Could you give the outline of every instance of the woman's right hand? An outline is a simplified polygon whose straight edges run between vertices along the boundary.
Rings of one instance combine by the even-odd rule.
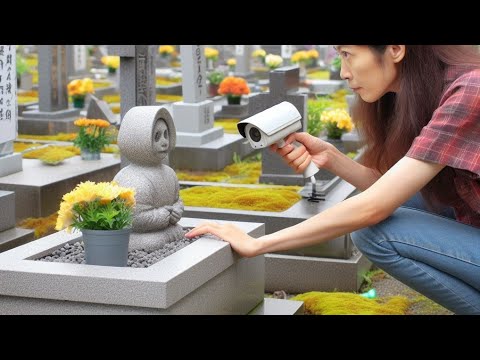
[[[284,147],[280,148],[275,144],[271,145],[270,149],[282,156],[284,161],[297,173],[303,173],[304,171],[311,161],[319,168],[325,168],[328,170],[329,163],[331,156],[333,145],[309,134],[307,132],[295,133],[289,135],[285,140],[286,144]],[[301,144],[296,148],[291,144],[296,141]]]

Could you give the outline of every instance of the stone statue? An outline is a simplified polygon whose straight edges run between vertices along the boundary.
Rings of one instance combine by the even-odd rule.
[[[133,217],[133,224],[129,248],[130,250],[143,249],[150,251],[160,249],[167,243],[183,239],[184,233],[183,228],[176,223],[181,219],[184,209],[183,203],[179,196],[179,186],[178,179],[173,169],[161,163],[174,148],[176,141],[176,132],[172,117],[164,107],[158,106],[138,106],[132,108],[127,112],[122,120],[118,136],[118,144],[121,154],[129,160],[131,164],[122,169],[113,179],[122,186],[136,188],[136,206]]]

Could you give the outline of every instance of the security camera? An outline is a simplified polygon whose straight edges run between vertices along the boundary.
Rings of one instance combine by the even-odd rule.
[[[302,128],[301,120],[302,116],[294,105],[285,101],[259,113],[241,121],[237,125],[238,130],[241,135],[248,140],[251,146],[256,149],[265,148],[275,143],[280,149],[286,145],[284,138]],[[304,173],[304,177],[308,178],[316,174],[320,170],[311,162],[306,169]]]

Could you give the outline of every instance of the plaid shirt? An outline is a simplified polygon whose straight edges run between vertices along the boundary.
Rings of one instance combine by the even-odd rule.
[[[457,221],[480,228],[480,69],[474,70],[459,66],[452,66],[446,71],[445,82],[446,89],[440,101],[439,107],[435,110],[430,121],[415,139],[406,155],[413,158],[446,165],[447,167],[439,173],[437,177],[444,175],[450,184],[446,192],[451,194],[442,194],[443,203],[454,208]]]

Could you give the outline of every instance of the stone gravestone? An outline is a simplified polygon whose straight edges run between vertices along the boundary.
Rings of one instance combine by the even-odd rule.
[[[22,116],[19,122],[19,130],[21,133],[40,134],[44,134],[60,132],[72,132],[74,128],[73,121],[80,115],[80,109],[68,108],[67,75],[67,68],[66,45],[39,45],[39,104],[38,109],[33,110],[23,111]]]
[[[235,71],[235,75],[245,78],[249,78],[254,75],[251,71],[251,61],[252,45],[235,45],[235,54],[236,62]]]
[[[214,128],[214,103],[210,100],[206,100],[207,95],[206,78],[206,66],[204,52],[204,47],[201,45],[181,45],[180,49],[182,61],[182,81],[183,101],[173,103],[173,116],[177,133],[177,146],[188,145],[198,146],[223,137],[223,128]]]
[[[89,73],[87,66],[87,50],[86,45],[66,45],[67,57],[67,69],[69,77],[78,78],[87,76]]]
[[[86,117],[89,119],[103,119],[108,121],[112,124],[117,124],[118,120],[117,115],[113,113],[109,106],[105,101],[101,100],[96,97],[92,95],[87,109],[87,113]]]
[[[13,248],[31,241],[34,239],[34,230],[19,228],[15,227],[16,220],[15,215],[15,193],[11,191],[4,191],[0,190],[0,252],[2,252]]]
[[[16,69],[16,49],[14,45],[0,45],[0,177],[8,175],[22,170],[22,157],[20,153],[13,154],[13,143],[17,135],[17,96],[16,92],[17,88]]]
[[[285,65],[287,65],[291,64],[291,58],[293,50],[293,46],[291,45],[281,45],[281,56],[283,59],[284,66]]]
[[[306,131],[307,127],[307,119],[306,115],[307,103],[307,94],[298,94],[299,74],[299,68],[295,66],[282,67],[270,72],[270,91],[267,93],[263,93],[250,97],[248,107],[248,115],[252,116],[283,101],[287,101],[293,104],[298,110],[302,116],[302,127],[299,131]],[[309,180],[304,178],[302,174],[297,174],[287,166],[279,155],[268,150],[264,150],[262,154],[262,173],[260,179],[260,183],[271,183],[283,185],[298,185],[302,186]]]
[[[120,82],[121,112],[120,121],[128,110],[136,106],[140,106],[155,105],[156,90],[155,85],[156,80],[154,60],[158,46],[156,45],[108,45],[108,54],[120,56]]]

